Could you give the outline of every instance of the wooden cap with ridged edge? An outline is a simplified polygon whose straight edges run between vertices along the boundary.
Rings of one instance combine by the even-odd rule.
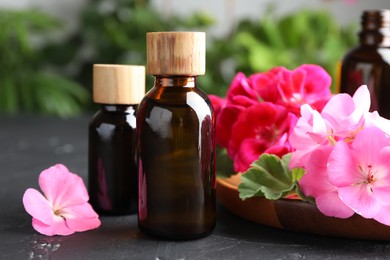
[[[129,65],[101,64],[94,64],[93,69],[93,100],[95,103],[106,104],[139,104],[145,94],[145,66]]]
[[[146,34],[147,46],[147,73],[153,75],[188,75],[192,76],[205,74],[205,64],[206,34],[203,32],[150,32]]]

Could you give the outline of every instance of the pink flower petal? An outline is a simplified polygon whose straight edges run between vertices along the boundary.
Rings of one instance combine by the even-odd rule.
[[[375,186],[371,187],[373,192],[373,194],[377,200],[383,204],[389,204],[390,202],[389,197],[390,199],[390,184],[388,181],[388,180],[380,185],[376,182],[378,182],[378,180],[375,181]]]
[[[220,112],[218,117],[216,121],[216,140],[219,145],[226,148],[228,145],[231,138],[231,133],[233,124],[236,122],[237,118],[240,114],[245,108],[241,106],[235,105],[226,105]]]
[[[78,175],[71,173],[64,165],[58,164],[45,170],[40,174],[39,179],[39,184],[48,201],[52,203],[54,208],[57,209],[61,204],[61,208],[71,205],[76,205],[82,203],[87,202],[89,198],[86,188],[82,179]]]
[[[379,202],[374,196],[371,190],[369,185],[362,184],[358,185],[350,186],[343,187],[338,189],[339,196],[343,202],[357,213],[362,216],[366,218],[372,218],[376,216],[380,212],[381,208],[381,204]]]
[[[263,142],[255,139],[246,139],[241,142],[240,147],[238,151],[234,157],[234,167],[235,171],[240,172],[244,172],[249,168],[252,163],[253,162],[258,159],[260,155],[264,152],[267,146],[268,145]]]
[[[290,76],[291,78],[291,83],[290,91],[293,91],[298,94],[302,99],[303,102],[303,98],[305,95],[305,90],[306,72],[300,67],[291,72]],[[308,86],[307,91],[308,89],[310,93],[313,90]],[[294,95],[294,93],[289,93],[289,95]]]
[[[213,110],[214,108],[215,117],[217,118],[222,108],[225,104],[225,99],[218,97],[220,96],[212,95],[208,95],[209,98],[212,104]]]
[[[353,101],[352,97],[347,94],[338,94],[334,96],[333,96],[325,106],[321,113],[323,117],[327,120],[337,129],[343,128],[344,126],[340,123],[342,123],[352,114],[355,109],[355,104]],[[348,121],[345,123],[349,123],[353,124],[353,122]]]
[[[34,218],[32,220],[32,225],[34,229],[40,233],[48,236],[59,235],[69,235],[74,233],[74,231],[68,228],[66,224],[65,220],[58,216],[56,216],[56,220],[54,224],[52,225],[48,225]]]
[[[310,195],[315,197],[316,204],[319,210],[327,216],[332,216],[334,217],[345,218],[349,217],[354,214],[353,210],[346,206],[343,201],[339,197],[337,187],[336,187],[330,183],[327,174],[327,167],[328,159],[333,147],[327,146],[323,146],[312,152],[310,157],[306,164],[306,172],[299,182],[300,185],[305,195]]]
[[[329,99],[331,95],[330,88],[332,80],[331,77],[321,66],[313,64],[303,64],[295,70],[302,70],[306,72],[304,91],[306,100],[311,101],[313,100],[312,94],[317,98],[325,98]]]
[[[286,145],[282,145],[272,146],[268,148],[264,151],[264,153],[271,154],[273,154],[279,157],[280,158],[284,157],[282,156],[292,151],[290,145],[284,144]]]
[[[345,205],[343,201],[339,198],[338,193],[335,189],[334,191],[328,192],[316,197],[316,204],[318,208],[324,215],[334,217],[343,218],[347,218],[351,217],[354,213],[352,209]]]
[[[70,206],[63,210],[61,214],[66,220],[67,226],[72,230],[79,232],[94,229],[100,226],[101,222],[98,218],[98,216],[89,203],[85,203],[80,205]]]
[[[23,196],[23,202],[25,210],[34,218],[39,220],[47,225],[50,225],[54,223],[54,220],[55,216],[51,205],[41,193],[34,189],[30,188],[25,191],[25,192]]]
[[[227,93],[227,100],[229,101],[233,99],[234,97],[239,95],[246,96],[255,100],[257,100],[257,96],[256,92],[252,89],[244,73],[240,72],[238,73],[237,73],[230,86]]]
[[[291,71],[285,69],[280,71],[277,76],[278,77],[277,86],[281,98],[277,103],[282,105],[289,109],[288,110],[298,115],[300,106],[304,104],[310,104],[315,109],[321,111],[326,102],[330,99],[331,95],[330,89],[331,79],[329,75],[324,69],[317,65],[305,64]]]
[[[374,196],[383,204],[390,204],[390,168],[389,164],[390,160],[390,145],[380,150],[378,161],[377,165],[374,165],[372,170],[375,174],[374,178],[375,178],[372,188]]]
[[[370,96],[367,87],[363,86],[358,89],[353,98],[347,94],[339,94],[335,96],[327,103],[322,112],[322,116],[331,124],[334,134],[334,135],[339,136],[339,139],[353,139],[357,132],[359,132],[364,126],[364,122],[365,114],[368,113],[370,104]]]
[[[327,134],[327,127],[326,123],[318,112],[314,110],[308,105],[303,105],[301,108],[301,116],[295,126],[289,137],[289,141],[292,146],[296,149],[293,153],[289,166],[291,168],[299,167],[303,167],[306,163],[307,159],[310,157],[310,153],[320,146],[320,145],[328,143]]]
[[[319,196],[332,190],[336,190],[336,188],[332,185],[329,182],[326,175],[322,174],[318,174],[315,172],[306,172],[302,177],[299,182],[301,188],[303,192],[306,196],[312,196],[315,198]]]
[[[382,205],[381,210],[378,215],[375,216],[374,219],[383,224],[390,226],[390,204],[386,205]]]
[[[328,159],[333,147],[327,146],[323,146],[318,148],[311,153],[305,165],[306,173],[299,182],[301,186],[305,191],[305,194],[309,194],[315,197],[328,192],[333,191],[338,189],[328,181],[327,170]]]
[[[227,105],[235,105],[240,106],[244,108],[249,108],[249,107],[257,104],[258,102],[259,101],[255,100],[249,98],[245,96],[236,96],[231,99],[229,104]]]
[[[356,108],[353,116],[355,116],[357,121],[364,113],[365,113],[369,111],[371,104],[370,93],[366,85],[361,85],[355,92],[352,98]]]
[[[275,122],[278,113],[277,108],[273,104],[268,102],[259,103],[244,110],[238,117],[234,123],[231,130],[231,138],[229,141],[228,149],[228,153],[231,158],[234,158],[237,152],[243,148],[240,148],[242,142],[247,139],[256,139],[256,134],[261,140],[262,144],[266,144],[266,142],[273,143],[269,140],[265,140],[261,137],[264,135],[271,136],[271,132],[276,131],[271,127]],[[255,133],[259,130],[262,131],[264,134]]]
[[[276,87],[277,81],[276,77],[275,77],[279,72],[281,68],[276,68],[264,73],[258,73],[254,74],[249,77],[249,81],[253,88],[259,96],[261,100],[276,103],[279,98],[279,94]]]
[[[389,144],[388,138],[385,135],[379,128],[373,127],[365,128],[365,129],[358,133],[352,145],[354,150],[358,151],[359,155],[359,161],[362,167],[366,167],[368,165],[373,165],[377,164],[378,155],[381,149]]]
[[[361,172],[359,169],[359,163],[357,158],[356,151],[350,149],[348,145],[343,141],[339,141],[334,148],[331,153],[329,157],[328,172],[329,179],[331,183],[338,187],[342,187],[350,185],[354,185],[355,183],[359,183],[365,180],[365,176]]]
[[[245,109],[239,115],[236,119],[232,127],[229,142],[227,149],[229,156],[234,159],[235,171],[245,171],[254,160],[258,159],[261,154],[267,151],[276,153],[280,155],[291,151],[291,147],[287,140],[287,137],[290,132],[290,130],[295,124],[297,119],[295,115],[289,112],[284,107],[267,102],[262,102]]]
[[[366,128],[367,127],[372,127],[370,126],[377,127],[382,130],[382,131],[388,135],[390,135],[390,120],[387,119],[380,116],[377,111],[372,112],[366,113],[365,112],[364,119]]]

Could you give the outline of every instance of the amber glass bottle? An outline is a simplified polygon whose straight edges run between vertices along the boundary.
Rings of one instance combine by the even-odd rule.
[[[197,85],[196,76],[205,74],[205,33],[177,32],[147,33],[147,62],[148,73],[155,76],[155,82],[153,87],[146,95],[140,104],[137,116],[138,136],[139,197],[138,202],[138,223],[140,230],[147,234],[173,240],[190,239],[206,236],[211,233],[215,226],[216,219],[215,198],[215,137],[214,118],[211,104],[207,96]]]
[[[117,65],[108,65],[96,64],[93,71],[94,75],[93,98],[95,102],[101,104],[101,108],[92,118],[89,125],[89,171],[88,182],[90,202],[94,209],[101,214],[112,215],[121,215],[125,214],[136,213],[137,205],[137,185],[136,148],[136,111],[139,103],[145,92],[145,68],[141,66]]]
[[[371,95],[371,111],[377,111],[383,116],[390,119],[390,10],[378,10],[376,11],[367,11],[363,12],[361,24],[362,28],[359,34],[360,42],[359,46],[351,50],[343,59],[341,73],[340,92],[345,92],[352,95],[359,86],[363,85],[367,85]]]

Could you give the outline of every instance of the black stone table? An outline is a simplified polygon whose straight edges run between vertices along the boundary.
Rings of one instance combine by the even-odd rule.
[[[71,235],[49,237],[38,234],[31,226],[31,217],[23,210],[22,197],[25,190],[30,187],[38,188],[37,179],[42,170],[57,163],[63,163],[73,172],[78,173],[86,182],[87,174],[87,128],[89,117],[85,116],[76,119],[66,120],[33,116],[0,116],[0,259],[151,259],[155,260],[194,259],[390,259],[390,242],[345,239],[324,237],[292,232],[270,228],[246,221],[230,213],[219,205],[217,226],[212,235],[199,240],[180,242],[158,240],[144,235],[137,230],[136,216],[110,217],[101,217],[102,225],[99,229]]]

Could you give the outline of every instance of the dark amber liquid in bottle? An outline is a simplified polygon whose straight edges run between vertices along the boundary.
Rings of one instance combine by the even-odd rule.
[[[384,10],[380,11],[367,11],[363,13],[362,22],[362,30],[359,35],[360,39],[360,45],[350,51],[343,59],[340,88],[340,92],[344,92],[352,95],[360,85],[367,85],[371,95],[371,111],[378,111],[382,117],[390,118],[390,10]]]
[[[138,223],[140,230],[147,234],[175,240],[196,238],[205,236],[211,233],[215,226],[216,220],[215,195],[215,134],[212,109],[207,95],[197,87],[195,77],[156,77],[154,87],[146,95],[139,107],[137,118],[138,134],[139,193],[138,206]]]
[[[89,174],[88,178],[90,202],[94,209],[100,214],[113,215],[119,215],[135,213],[137,208],[137,187],[136,146],[136,117],[135,112],[138,105],[102,105],[101,109],[94,115],[90,122],[89,129]]]

